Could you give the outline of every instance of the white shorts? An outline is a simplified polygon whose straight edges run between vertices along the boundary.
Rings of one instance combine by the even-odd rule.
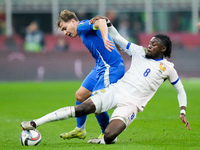
[[[91,97],[90,98],[93,102],[95,105],[96,109],[95,113],[101,113],[113,108],[115,108],[110,120],[119,119],[123,121],[126,125],[127,126],[135,119],[138,112],[138,108],[132,102],[131,104],[130,98],[126,97],[121,93],[114,88],[113,86],[109,86],[108,88],[102,89],[94,92],[94,95]]]

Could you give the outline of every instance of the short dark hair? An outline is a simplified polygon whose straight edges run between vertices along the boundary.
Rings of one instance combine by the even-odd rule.
[[[170,38],[170,37],[164,34],[158,34],[153,37],[159,38],[162,42],[164,47],[165,45],[166,47],[166,51],[164,52],[164,56],[167,57],[169,57],[170,59],[171,55],[172,44]]]

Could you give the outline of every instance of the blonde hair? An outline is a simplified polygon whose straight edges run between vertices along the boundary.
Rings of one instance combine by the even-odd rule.
[[[79,21],[75,13],[73,12],[68,11],[70,10],[65,10],[61,11],[58,17],[57,23],[57,27],[60,27],[60,22],[62,21],[67,22],[71,20],[72,19],[77,20],[75,21]]]

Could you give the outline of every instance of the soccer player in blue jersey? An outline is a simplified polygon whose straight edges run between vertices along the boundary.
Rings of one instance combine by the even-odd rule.
[[[95,66],[85,79],[75,95],[76,97],[76,105],[78,105],[85,101],[89,97],[92,95],[92,92],[109,86],[109,84],[117,82],[125,73],[125,69],[123,64],[123,60],[115,45],[111,43],[112,39],[108,36],[107,31],[103,31],[107,34],[101,35],[100,29],[98,29],[101,24],[106,25],[106,21],[103,19],[98,20],[95,24],[89,24],[89,20],[85,20],[79,21],[75,13],[71,12],[67,10],[63,10],[60,14],[57,22],[57,26],[63,31],[65,35],[72,37],[80,36],[83,42],[92,55],[92,57],[97,61]],[[77,117],[77,127],[69,133],[65,133],[61,134],[61,138],[68,139],[75,138],[84,139],[86,136],[85,124],[86,120],[86,116],[81,117]],[[109,117],[106,111],[103,113],[95,115],[102,130],[102,132],[99,137],[102,137],[105,129],[109,123]]]

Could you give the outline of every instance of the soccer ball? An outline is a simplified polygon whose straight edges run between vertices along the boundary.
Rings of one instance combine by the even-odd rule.
[[[24,146],[39,145],[41,141],[41,135],[39,131],[37,130],[23,130],[21,133],[20,140],[22,145]]]

